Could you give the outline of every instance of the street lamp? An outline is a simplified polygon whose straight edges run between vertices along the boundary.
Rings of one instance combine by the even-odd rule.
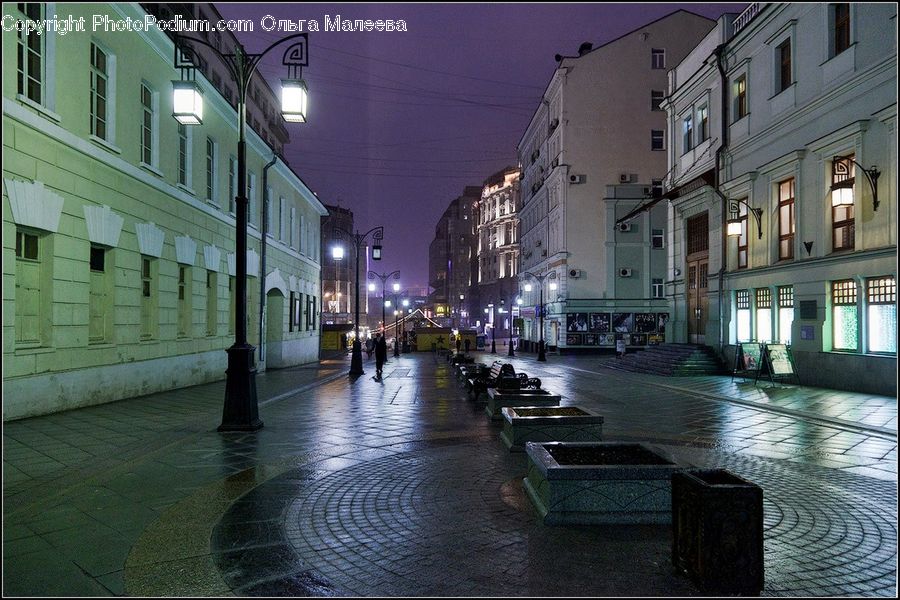
[[[546,280],[555,279],[556,275],[555,271],[551,271],[542,275],[538,275],[528,272],[523,272],[522,275],[530,277],[536,281],[540,287],[540,321],[539,325],[540,331],[540,336],[538,354],[537,360],[541,362],[546,362],[546,353],[544,337],[544,314],[545,310],[544,303],[544,283]],[[534,288],[527,282],[524,286],[524,291],[529,292]],[[551,281],[550,286],[551,291],[557,290],[557,284]]]
[[[203,110],[202,95],[194,79],[197,58],[192,44],[202,44],[221,59],[237,87],[237,112],[238,122],[235,259],[235,342],[227,351],[228,356],[225,399],[219,431],[254,431],[264,427],[259,417],[256,385],[255,348],[247,342],[247,214],[248,200],[246,196],[246,103],[251,81],[261,60],[269,51],[289,40],[298,40],[287,48],[282,60],[290,78],[285,84],[290,88],[282,95],[282,114],[288,122],[305,122],[307,102],[306,85],[299,77],[303,66],[308,66],[308,33],[300,33],[287,36],[273,43],[260,53],[251,55],[238,44],[232,53],[224,53],[205,40],[178,34],[174,34],[174,67],[181,71],[181,80],[173,82],[173,116],[180,124],[197,125],[203,123]],[[294,84],[300,85],[303,89],[302,98]]]
[[[385,302],[388,307],[392,305],[396,308],[395,313],[395,327],[394,331],[395,335],[394,352],[394,357],[399,357],[401,353],[400,348],[400,340],[398,316],[404,312],[404,310],[400,308],[402,300],[402,305],[404,308],[409,306],[409,300],[401,297],[409,292],[407,290],[401,293],[400,291],[401,285],[395,282],[392,287],[394,291],[392,295],[392,300],[388,300]]]
[[[386,318],[385,309],[386,305],[385,296],[385,289],[386,281],[392,277],[395,279],[399,279],[400,275],[400,270],[396,270],[388,274],[379,274],[373,271],[368,271],[368,279],[373,280],[376,278],[380,279],[382,283],[382,334],[386,336]],[[369,285],[369,291],[374,291],[375,287],[374,282]],[[394,287],[395,291],[399,287],[399,283],[394,283]],[[395,337],[396,335],[396,328],[395,330]]]
[[[361,248],[370,234],[374,243],[381,249],[380,242],[383,238],[383,226],[377,226],[362,234],[357,232],[353,234],[339,227],[333,229],[333,236],[346,240],[354,245],[356,254],[355,316],[354,325],[355,331],[349,375],[356,376],[364,374],[361,347],[359,336],[359,324],[360,320],[359,309],[359,276]],[[379,261],[380,257],[380,251],[378,256],[372,258]]]
[[[491,349],[491,353],[496,354],[495,333],[496,326],[494,316],[494,310],[493,312],[494,304],[489,302],[487,311],[485,312],[489,312],[490,316],[491,327],[492,339]]]

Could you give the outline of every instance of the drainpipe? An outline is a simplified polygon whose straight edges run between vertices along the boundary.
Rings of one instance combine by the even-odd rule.
[[[260,266],[260,304],[258,324],[259,330],[260,362],[265,362],[265,353],[264,318],[266,303],[265,277],[266,259],[266,251],[267,245],[266,241],[268,224],[266,218],[269,199],[267,196],[267,186],[268,170],[275,165],[278,159],[278,155],[274,153],[272,159],[265,166],[262,173],[262,190],[263,196],[261,222],[261,241],[260,245],[261,249]]]
[[[714,191],[723,200],[723,209],[721,213],[720,233],[721,237],[721,261],[718,273],[718,292],[719,332],[718,353],[721,359],[724,353],[725,326],[724,321],[724,279],[727,263],[727,220],[728,200],[719,188],[721,181],[721,172],[724,167],[724,155],[728,148],[728,117],[727,80],[724,63],[724,54],[727,44],[723,43],[716,47],[715,51],[716,63],[720,76],[721,116],[721,143],[715,154]]]

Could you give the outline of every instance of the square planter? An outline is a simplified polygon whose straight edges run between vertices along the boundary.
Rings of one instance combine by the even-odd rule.
[[[553,407],[558,406],[561,400],[561,395],[553,394],[545,390],[515,390],[501,391],[497,388],[488,388],[488,399],[485,411],[489,418],[499,421],[503,419],[502,408],[519,406],[526,407]]]
[[[501,408],[505,427],[500,435],[502,442],[511,451],[524,452],[526,442],[549,442],[553,441],[568,442],[590,442],[601,441],[603,417],[589,409],[578,407],[534,407],[517,406]]]
[[[525,489],[545,524],[600,524],[604,523],[663,524],[671,522],[671,476],[689,466],[679,464],[662,450],[644,443],[602,442],[558,442],[544,443],[526,442],[528,462]]]
[[[688,575],[704,592],[716,595],[758,595],[764,586],[763,513],[763,492],[760,487],[725,470],[713,469],[709,470],[689,470],[674,475],[672,481],[673,540],[673,564]]]

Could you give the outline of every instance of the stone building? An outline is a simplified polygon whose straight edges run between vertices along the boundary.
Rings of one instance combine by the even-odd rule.
[[[466,186],[462,194],[451,202],[435,226],[435,235],[429,246],[429,286],[433,289],[429,295],[429,309],[436,321],[446,326],[458,327],[460,322],[459,317],[471,284],[471,262],[474,251],[475,233],[473,226],[477,209],[477,204],[481,197],[482,187]]]

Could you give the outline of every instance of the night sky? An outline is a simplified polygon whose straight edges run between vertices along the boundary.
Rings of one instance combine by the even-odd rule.
[[[516,165],[516,147],[556,66],[554,54],[576,55],[580,43],[588,41],[598,46],[681,8],[715,19],[724,12],[741,12],[747,3],[713,4],[258,4],[215,3],[225,18],[253,19],[255,32],[237,34],[249,51],[259,51],[289,32],[265,32],[260,25],[262,17],[318,20],[321,31],[309,35],[309,66],[302,71],[310,92],[309,123],[287,125],[292,142],[284,151],[290,164],[325,204],[335,204],[352,209],[360,233],[380,224],[385,227],[384,260],[374,268],[385,273],[400,268],[404,287],[427,286],[428,249],[439,216],[466,185],[481,185],[485,178],[508,165]],[[407,32],[324,32],[325,15],[347,19],[404,19]],[[282,53],[273,50],[261,69],[276,92],[281,89],[278,79],[286,75],[280,62]]]

